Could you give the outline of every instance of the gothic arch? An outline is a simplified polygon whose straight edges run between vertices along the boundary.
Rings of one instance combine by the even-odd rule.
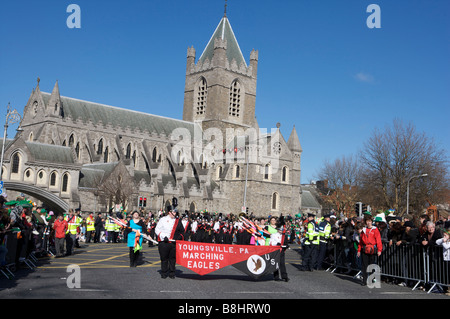
[[[243,83],[237,78],[232,81],[229,90],[229,101],[228,114],[230,118],[237,118],[239,119],[243,117],[244,109],[244,102],[245,92]]]
[[[23,183],[15,182],[4,182],[4,188],[10,190],[21,192],[30,195],[43,202],[46,206],[50,208],[57,213],[62,212],[66,212],[69,208],[69,204],[55,194],[51,192],[47,191],[41,187],[36,186]]]
[[[205,77],[201,76],[196,82],[195,88],[194,91],[194,114],[198,116],[202,116],[205,115],[207,106],[207,102],[208,88],[207,81]]]

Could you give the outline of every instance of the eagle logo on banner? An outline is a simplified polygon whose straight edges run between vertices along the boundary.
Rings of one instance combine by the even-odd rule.
[[[252,255],[247,261],[247,267],[250,272],[256,275],[263,273],[266,267],[266,264],[263,258],[258,255]]]

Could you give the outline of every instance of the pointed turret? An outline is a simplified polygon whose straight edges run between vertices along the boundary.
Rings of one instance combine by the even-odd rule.
[[[245,60],[236,38],[229,21],[226,15],[224,15],[208,43],[200,58],[199,57],[199,62],[203,63],[207,59],[212,62],[216,49],[225,48],[226,50],[226,56],[230,65],[234,59],[239,67],[243,63],[247,67]]]
[[[296,130],[295,125],[294,126],[287,143],[290,150],[296,152],[302,152],[302,148],[300,143],[298,135]]]
[[[58,81],[56,81],[47,105],[47,110],[46,114],[50,116],[59,116],[62,114],[61,109],[61,101],[59,88]]]

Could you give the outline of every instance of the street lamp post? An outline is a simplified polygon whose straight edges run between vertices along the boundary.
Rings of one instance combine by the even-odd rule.
[[[17,123],[21,121],[21,117],[19,113],[18,113],[16,109],[12,110],[11,111],[10,103],[8,103],[7,109],[7,113],[4,128],[4,134],[2,148],[0,164],[0,181],[4,179],[2,179],[3,171],[3,167],[4,153],[6,141],[8,125]]]
[[[412,179],[421,177],[425,177],[429,175],[427,174],[422,174],[420,175],[413,176],[408,180],[407,187],[407,203],[406,214],[409,214],[409,192],[410,186],[409,186]]]

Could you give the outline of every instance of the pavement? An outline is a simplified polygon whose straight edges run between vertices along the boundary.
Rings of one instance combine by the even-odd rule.
[[[378,299],[427,299],[450,300],[450,297],[443,294],[425,292],[382,282],[380,288],[372,288],[361,286],[360,281],[348,275],[323,271],[306,272],[300,271],[301,263],[298,245],[293,245],[286,253],[286,264],[290,282],[274,282],[271,276],[264,277],[256,281],[231,266],[226,267],[205,276],[201,276],[178,265],[175,279],[162,279],[159,274],[160,262],[157,247],[144,246],[141,260],[136,268],[129,268],[128,247],[123,243],[106,243],[88,244],[82,243],[81,248],[76,248],[74,255],[60,258],[44,257],[39,259],[36,268],[32,270],[22,267],[16,271],[14,279],[0,278],[0,299],[38,299],[43,298],[52,299],[141,299],[191,301],[201,301],[226,300],[230,301],[249,300],[257,301],[331,299],[371,300]]]

